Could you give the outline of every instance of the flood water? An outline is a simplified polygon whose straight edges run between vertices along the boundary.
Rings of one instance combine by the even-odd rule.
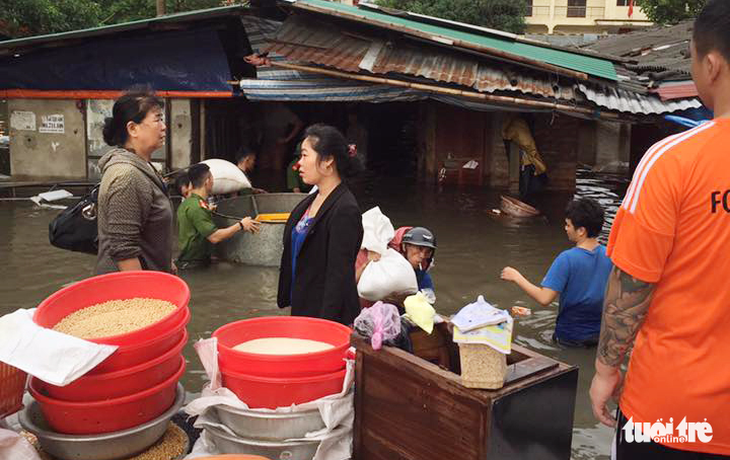
[[[556,255],[570,246],[563,229],[563,208],[571,196],[567,194],[553,194],[541,197],[537,205],[547,217],[523,222],[498,217],[491,211],[499,206],[499,193],[469,189],[430,190],[403,179],[371,178],[365,190],[356,190],[363,211],[377,204],[396,226],[411,225],[428,226],[436,235],[439,244],[432,273],[436,287],[438,312],[451,315],[481,294],[493,305],[503,308],[519,305],[532,308],[533,316],[516,321],[514,342],[580,368],[573,441],[573,459],[608,459],[613,431],[599,425],[592,416],[588,394],[596,349],[562,349],[551,342],[558,304],[542,309],[512,284],[499,280],[501,270],[506,264],[517,268],[534,283],[539,283]],[[91,275],[95,257],[55,249],[48,244],[47,225],[59,211],[40,209],[29,202],[0,202],[0,315],[22,308],[33,308],[46,297],[63,286]],[[191,307],[193,314],[188,330],[192,339],[208,337],[219,326],[243,318],[280,314],[276,306],[278,269],[218,263],[208,269],[182,274],[192,290]],[[626,180],[618,176],[599,175],[578,171],[578,195],[595,197],[608,208],[610,221],[626,187]],[[201,366],[190,344],[185,351],[189,367],[182,382],[190,393],[199,392],[205,381]]]

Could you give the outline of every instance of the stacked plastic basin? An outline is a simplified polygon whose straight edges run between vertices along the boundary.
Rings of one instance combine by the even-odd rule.
[[[76,435],[88,435],[114,432],[138,426],[156,418],[169,409],[175,401],[177,384],[186,369],[182,351],[188,339],[186,327],[190,317],[188,305],[190,294],[188,286],[182,279],[166,273],[149,271],[115,273],[93,277],[67,287],[53,294],[38,306],[33,319],[40,326],[51,328],[68,315],[78,310],[111,300],[124,300],[138,297],[165,300],[177,306],[176,310],[152,325],[125,334],[93,339],[92,342],[119,346],[113,354],[84,376],[64,387],[54,386],[33,377],[30,384],[30,392],[38,402],[44,417],[51,428],[60,433]]]
[[[312,401],[341,391],[346,372],[345,367],[345,358],[350,345],[351,329],[336,322],[321,319],[304,317],[278,316],[243,320],[225,325],[213,333],[218,343],[218,359],[223,385],[232,391],[251,408],[265,408],[272,409]],[[251,340],[278,337],[314,340],[331,344],[333,348],[327,350],[302,354],[284,355],[259,354],[233,350],[237,345]]]

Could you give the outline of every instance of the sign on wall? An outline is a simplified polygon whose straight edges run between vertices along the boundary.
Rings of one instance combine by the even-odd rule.
[[[34,112],[26,111],[11,111],[10,123],[11,127],[17,130],[26,131],[36,131],[36,118]]]
[[[64,115],[60,114],[53,114],[51,115],[47,115],[41,116],[41,122],[40,126],[38,130],[41,133],[50,133],[63,134],[65,133],[64,122]]]

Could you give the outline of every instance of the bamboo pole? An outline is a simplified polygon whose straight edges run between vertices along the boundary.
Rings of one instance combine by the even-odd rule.
[[[329,76],[354,80],[377,84],[382,84],[453,96],[459,96],[484,101],[513,105],[534,107],[572,112],[595,116],[597,112],[591,109],[553,102],[537,101],[507,96],[501,96],[462,90],[418,83],[409,82],[387,78],[356,74],[294,64],[271,62],[270,66],[305,72],[316,73]],[[606,113],[599,113],[602,117],[614,120],[618,119],[618,115]],[[234,84],[237,82],[228,82]]]

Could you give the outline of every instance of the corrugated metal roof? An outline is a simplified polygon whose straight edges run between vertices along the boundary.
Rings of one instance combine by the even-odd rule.
[[[136,21],[59,33],[20,38],[10,40],[0,41],[0,54],[7,54],[18,48],[38,46],[51,42],[59,42],[65,40],[85,38],[100,36],[133,30],[144,29],[159,24],[195,21],[223,16],[234,15],[246,7],[242,5],[234,5],[172,14]]]
[[[425,23],[379,12],[338,3],[321,0],[296,0],[292,4],[295,8],[299,8],[368,23],[389,29],[393,29],[443,44],[452,45],[456,42],[461,42],[507,53],[564,68],[615,81],[617,77],[614,66],[611,61],[531,44],[519,42],[502,35],[483,35]]]
[[[434,47],[417,47],[403,42],[385,41],[380,38],[353,34],[328,23],[300,17],[292,17],[285,22],[269,51],[275,55],[281,55],[294,62],[311,62],[357,74],[362,70],[381,75],[392,73],[421,77],[440,82],[451,83],[474,88],[481,92],[492,93],[496,91],[516,91],[537,96],[567,100],[575,100],[572,84],[560,84],[557,79],[551,80],[523,68],[514,69],[509,66],[483,62],[471,56]]]
[[[698,93],[697,88],[694,82],[690,80],[690,81],[662,83],[655,92],[660,96],[662,100],[674,100],[679,99],[694,98],[698,97]]]
[[[596,88],[589,87],[583,84],[578,84],[578,89],[587,99],[601,107],[620,112],[635,114],[666,114],[696,108],[702,107],[701,101],[694,99],[689,99],[675,102],[673,101],[663,101],[653,96],[647,96],[623,90],[608,87]]]
[[[526,107],[498,106],[464,98],[384,86],[367,84],[340,79],[323,77],[317,74],[271,67],[257,68],[257,79],[241,80],[240,86],[248,98],[253,100],[322,101],[330,100],[382,102],[395,99],[405,100],[432,99],[474,110],[517,110],[538,111],[549,110]],[[275,62],[291,60],[275,51],[287,45],[292,53],[310,53],[318,58],[317,64],[328,65],[335,63],[342,66],[342,70],[358,72],[365,56],[373,44],[373,40],[361,35],[356,36],[350,33],[342,38],[331,36],[333,26],[318,21],[313,34],[298,28],[301,23],[287,24],[286,33],[281,23],[245,16],[242,20],[253,49],[259,52],[270,50],[269,57]],[[418,72],[426,78],[447,78],[455,81],[461,79],[460,85],[474,80],[486,92],[494,90],[486,82],[496,82],[494,88],[503,88],[515,77],[506,73],[503,68],[485,67],[491,75],[483,76],[477,71],[476,78],[469,72],[455,70],[443,61],[437,63],[427,60],[439,52],[457,55],[435,47],[425,47],[421,49],[420,57],[401,60],[390,54],[399,47],[391,47],[382,60],[372,57],[364,62],[372,65],[372,71],[384,72],[392,67],[399,73]],[[624,108],[624,112],[637,114],[668,113],[686,108],[687,103],[664,103],[656,96],[641,97],[629,91],[618,92],[613,97],[599,96],[598,91],[585,89],[588,94],[578,92],[578,87],[569,87],[570,95],[561,95],[561,99],[576,98],[586,104],[585,98],[603,108]],[[323,49],[327,46],[339,46],[340,40],[346,39],[364,42],[359,48],[359,61],[336,52],[328,53]],[[522,68],[518,83],[526,93],[537,94],[539,88],[546,86],[543,80],[532,84]],[[292,42],[283,44],[275,41],[285,37]],[[310,43],[308,36],[312,37],[311,46],[305,47],[297,43]],[[290,17],[289,21],[301,21]],[[528,90],[530,84],[536,86]]]
[[[686,21],[676,25],[657,28],[625,34],[609,36],[601,39],[585,48],[598,52],[612,54],[618,57],[631,59],[632,63],[627,63],[626,68],[640,73],[649,72],[659,72],[667,70],[672,70],[678,73],[663,75],[656,80],[663,80],[669,78],[676,78],[676,75],[690,76],[691,57],[689,51],[689,45],[692,35],[693,21]]]

